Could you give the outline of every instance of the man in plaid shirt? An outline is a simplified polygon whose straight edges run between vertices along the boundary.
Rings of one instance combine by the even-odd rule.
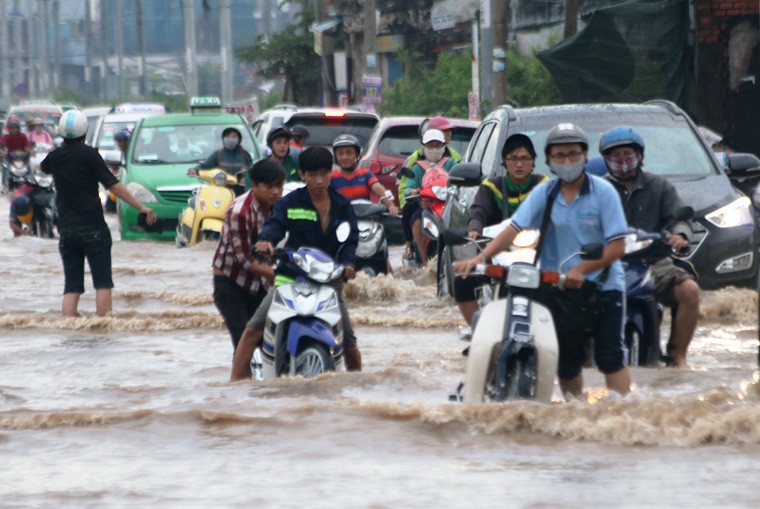
[[[251,190],[234,200],[227,210],[218,245],[213,260],[213,292],[214,302],[224,319],[232,340],[233,346],[236,349],[247,322],[261,303],[274,279],[274,272],[272,267],[256,260],[251,252],[261,227],[272,211],[273,206],[282,194],[286,173],[281,164],[271,160],[262,160],[253,165],[249,173],[252,184]]]

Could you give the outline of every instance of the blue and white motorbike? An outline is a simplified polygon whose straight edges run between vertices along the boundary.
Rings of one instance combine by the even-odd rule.
[[[278,270],[286,269],[288,273],[296,274],[293,281],[276,287],[273,301],[268,313],[262,342],[260,377],[264,379],[298,375],[309,378],[325,372],[343,369],[343,332],[337,291],[329,284],[343,277],[344,267],[319,249],[303,247],[296,250],[276,249],[273,257],[278,263]],[[256,359],[254,359],[254,376],[258,377]]]

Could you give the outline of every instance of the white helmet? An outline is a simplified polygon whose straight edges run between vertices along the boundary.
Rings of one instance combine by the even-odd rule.
[[[69,139],[74,139],[84,137],[88,128],[88,124],[86,116],[81,110],[69,110],[64,112],[59,122],[58,130],[58,134],[64,138]]]

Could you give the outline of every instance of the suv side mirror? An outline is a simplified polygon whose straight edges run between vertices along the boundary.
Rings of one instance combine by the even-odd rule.
[[[732,153],[728,155],[728,163],[727,174],[734,176],[743,175],[749,173],[753,173],[760,172],[760,159],[752,153]]]
[[[462,187],[471,187],[480,185],[482,180],[482,168],[480,163],[460,163],[453,167],[449,174],[448,180],[449,184]]]

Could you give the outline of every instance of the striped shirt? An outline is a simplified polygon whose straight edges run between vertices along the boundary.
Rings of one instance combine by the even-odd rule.
[[[252,250],[260,228],[269,215],[265,215],[251,190],[234,200],[227,210],[218,245],[214,255],[212,265],[242,288],[253,294],[257,292],[262,284],[267,290],[271,285],[267,278],[254,274],[248,270],[255,260],[252,254]]]
[[[350,177],[347,177],[340,169],[332,171],[331,178],[331,186],[337,191],[346,197],[350,200],[361,199],[369,199],[371,187],[378,182],[378,178],[367,169],[355,169]]]

